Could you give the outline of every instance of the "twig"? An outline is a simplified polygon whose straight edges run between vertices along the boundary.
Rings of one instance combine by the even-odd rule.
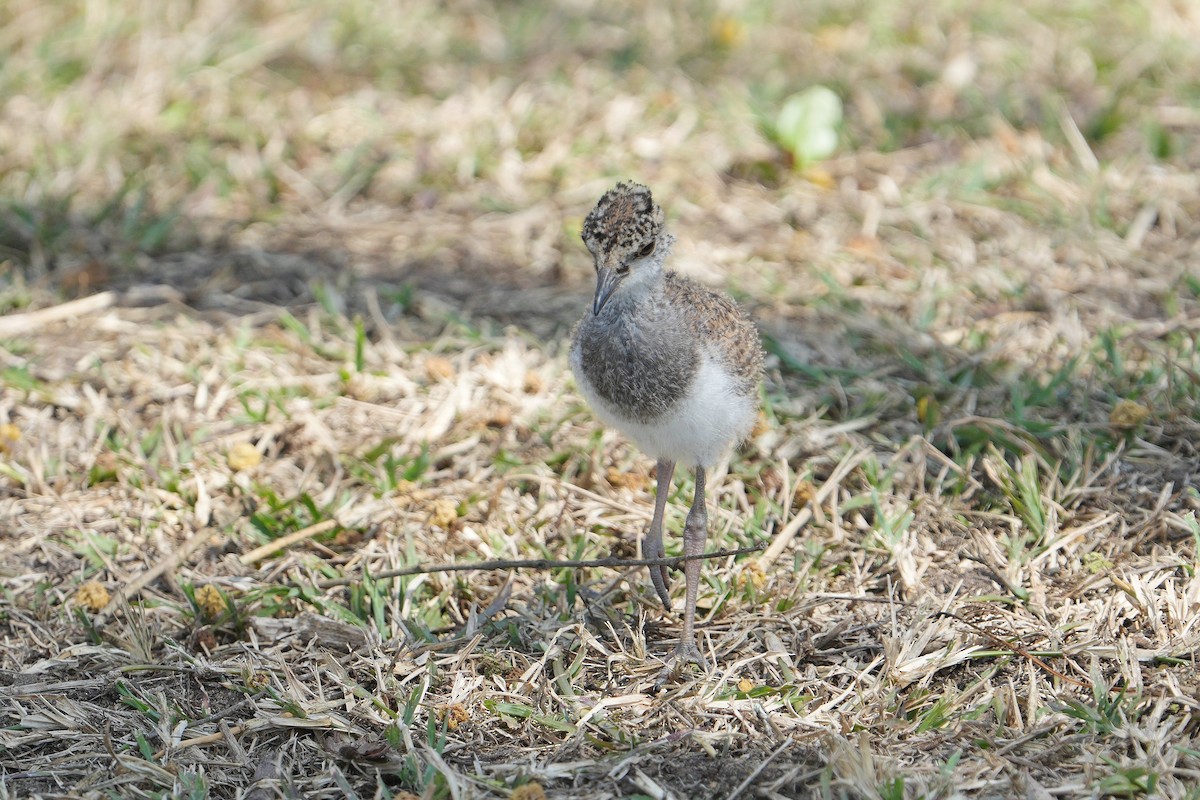
[[[233,755],[234,759],[238,762],[244,764],[248,761],[245,749],[240,745],[232,728],[225,719],[220,719],[218,722],[219,731],[223,734],[226,745]]]
[[[986,638],[998,647],[1013,653],[1030,661],[1047,672],[1067,682],[1080,687],[1090,689],[1094,688],[1090,682],[1082,681],[1067,675],[1054,668],[1041,658],[966,619],[959,615],[949,611],[936,611],[934,615],[953,619],[966,626],[978,634]]]
[[[824,504],[829,497],[840,485],[842,480],[868,455],[866,450],[856,452],[848,452],[819,490],[804,507],[773,540],[770,546],[758,560],[759,567],[767,571],[773,565],[799,531],[803,529],[813,517],[813,509]]]
[[[176,751],[195,746],[205,745],[224,740],[228,736],[236,736],[242,733],[248,727],[245,725],[237,725],[223,731],[219,731],[214,733],[200,736],[185,740],[176,745],[172,749]],[[164,757],[167,752],[167,748],[163,748],[154,754],[154,758],[158,760]]]
[[[334,519],[328,519],[320,522],[267,543],[242,555],[238,560],[245,566],[267,557],[300,541],[314,537],[337,527],[339,523]]]
[[[116,302],[116,294],[111,291],[104,291],[97,294],[30,312],[8,315],[0,319],[0,337],[31,334],[37,329],[51,323],[81,316],[108,308]]]
[[[1099,162],[1087,141],[1077,125],[1065,103],[1060,107],[1060,125],[1070,147],[1080,165],[1087,173],[1094,175],[1098,173],[1100,168]]]
[[[244,708],[252,705],[267,694],[267,690],[263,689],[252,695],[244,697],[241,701],[230,706],[217,713],[196,721],[192,723],[192,727],[197,727],[201,725],[224,720],[229,717],[239,713]]]
[[[792,744],[792,740],[789,736],[773,751],[727,796],[726,800],[734,800],[749,786],[774,758],[775,758],[786,748]]]
[[[1155,116],[1160,124],[1167,127],[1200,127],[1200,111],[1191,107],[1176,105],[1166,105],[1155,108]]]
[[[419,574],[461,571],[480,571],[526,569],[544,570],[566,568],[610,567],[617,568],[648,566],[660,566],[676,567],[687,561],[729,557],[762,551],[765,545],[761,543],[749,547],[705,553],[700,555],[645,559],[629,559],[617,557],[609,557],[586,560],[562,560],[540,559],[506,560],[447,564],[419,565],[371,574],[371,579],[381,579]],[[317,582],[316,586],[322,589],[351,584],[361,578],[345,577]]]
[[[888,596],[856,595],[840,593],[831,593],[811,592],[803,594],[803,602],[814,606],[830,602],[841,601],[855,603],[869,603],[895,605],[910,607],[916,607],[911,603]]]
[[[1063,725],[1062,721],[1054,721],[1047,724],[1037,727],[1025,734],[1015,739],[1009,741],[995,751],[997,754],[1004,755],[1013,750],[1028,742],[1051,733]]]
[[[152,568],[140,574],[130,583],[122,589],[94,619],[92,624],[96,628],[102,627],[122,601],[128,601],[137,595],[141,590],[167,572],[176,569],[208,540],[212,533],[210,528],[201,528],[178,548]]]

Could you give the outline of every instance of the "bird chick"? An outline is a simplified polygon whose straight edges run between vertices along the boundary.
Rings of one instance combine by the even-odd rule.
[[[576,327],[569,360],[581,392],[600,421],[621,431],[657,461],[657,492],[654,515],[641,547],[645,558],[663,558],[662,523],[676,462],[695,467],[695,494],[684,528],[684,555],[691,558],[703,554],[706,537],[705,474],[731,447],[748,436],[757,419],[763,355],[756,327],[729,297],[664,268],[675,238],[665,230],[665,215],[646,186],[624,181],[605,193],[585,219],[581,237],[594,259],[597,286],[591,308]],[[701,559],[685,560],[684,629],[672,662],[688,661],[708,666],[697,646],[694,627]],[[653,586],[666,608],[671,607],[666,566],[650,567]]]

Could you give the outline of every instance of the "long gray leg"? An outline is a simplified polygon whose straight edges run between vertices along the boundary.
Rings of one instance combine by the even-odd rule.
[[[657,465],[657,483],[655,509],[650,528],[643,541],[642,554],[644,558],[665,558],[662,533],[666,504],[669,497],[675,462],[668,460],[658,460]],[[668,571],[666,566],[651,566],[649,569],[652,582],[659,597],[668,611],[672,608],[668,589]]]
[[[683,631],[674,655],[674,662],[689,661],[707,669],[707,662],[697,647],[694,625],[699,580],[702,564],[702,560],[694,558],[685,562],[686,589]],[[687,516],[684,533],[684,553],[689,557],[703,555],[707,533],[707,518],[705,504],[705,469],[697,465],[695,473],[695,494],[693,504]]]

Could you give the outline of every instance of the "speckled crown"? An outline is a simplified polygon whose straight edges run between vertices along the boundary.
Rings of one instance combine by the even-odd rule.
[[[663,230],[665,219],[664,211],[653,201],[651,190],[646,186],[631,182],[621,182],[605,193],[585,219],[580,236],[590,251],[597,257],[636,251],[649,242],[655,240]]]

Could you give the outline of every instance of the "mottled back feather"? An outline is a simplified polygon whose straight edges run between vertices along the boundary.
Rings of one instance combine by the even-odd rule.
[[[739,387],[745,394],[754,394],[761,379],[763,360],[763,353],[758,332],[752,321],[732,299],[693,280],[673,272],[666,272],[664,276],[664,290],[670,304],[681,309],[689,327],[699,345],[737,376]]]

